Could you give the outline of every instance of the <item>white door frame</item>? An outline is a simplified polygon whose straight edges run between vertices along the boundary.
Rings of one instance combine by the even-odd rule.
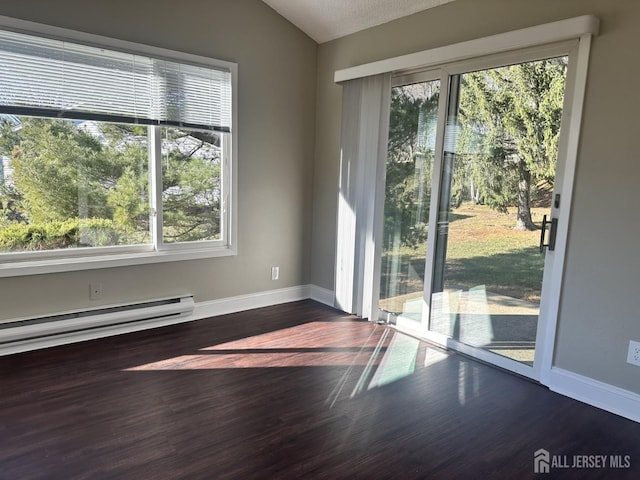
[[[562,200],[555,214],[561,218],[557,230],[556,251],[547,253],[540,311],[534,368],[490,352],[465,345],[452,339],[429,332],[416,332],[429,339],[533,378],[548,385],[552,365],[567,240],[574,173],[576,166],[591,39],[599,30],[599,21],[596,16],[586,15],[474,40],[340,70],[335,75],[336,82],[387,72],[407,76],[419,70],[440,68],[441,94],[438,117],[439,122],[432,182],[432,198],[439,199],[445,120],[449,76],[473,69],[473,65],[485,65],[489,62],[508,63],[510,58],[515,62],[527,61],[527,55],[540,58],[562,55],[569,56],[557,170],[561,172],[554,185],[554,193],[561,192]],[[433,278],[433,263],[427,258],[423,315],[429,315],[430,293]],[[358,295],[372,304],[358,306],[359,311],[377,312],[377,300],[371,293]],[[378,182],[375,193],[376,205],[380,205],[384,195],[384,183]],[[435,246],[435,235],[428,235],[428,251],[433,253]],[[374,267],[368,269],[371,275],[379,271],[380,258],[376,257]],[[429,224],[434,226],[436,219],[432,202]],[[380,279],[374,278],[360,285],[373,285]],[[381,230],[374,241],[381,243]],[[366,191],[355,193],[365,198]],[[544,52],[560,51],[550,56]],[[338,231],[341,227],[341,221],[338,217]],[[381,216],[379,209],[374,215]]]

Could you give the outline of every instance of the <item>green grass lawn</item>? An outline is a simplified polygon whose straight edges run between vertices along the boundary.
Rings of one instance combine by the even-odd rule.
[[[530,232],[515,230],[515,207],[507,214],[501,214],[483,205],[464,204],[459,208],[454,210],[449,226],[445,283],[446,288],[468,288],[479,285],[485,285],[488,291],[536,303],[539,302],[544,259],[538,248],[540,235],[540,230]],[[422,291],[425,265],[426,243],[413,248],[403,246],[400,250],[400,268],[396,296],[406,296]],[[390,293],[388,286],[388,270],[392,257],[392,252],[385,251],[382,257],[382,268],[381,299],[387,298]],[[542,215],[549,212],[549,208],[534,208],[533,219],[537,225],[541,225]]]

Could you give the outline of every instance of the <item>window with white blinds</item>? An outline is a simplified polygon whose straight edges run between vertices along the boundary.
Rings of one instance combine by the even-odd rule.
[[[179,62],[9,31],[0,31],[0,106],[5,113],[13,114],[76,118],[105,121],[205,129],[226,132],[231,131],[231,72],[225,69]]]
[[[236,185],[236,109],[237,67],[235,63],[0,16],[0,277],[235,255],[237,242]]]

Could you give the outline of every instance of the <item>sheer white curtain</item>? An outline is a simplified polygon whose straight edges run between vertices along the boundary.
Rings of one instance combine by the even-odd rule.
[[[379,291],[379,276],[381,249],[380,242],[376,240],[381,238],[384,202],[385,166],[387,147],[391,84],[391,74],[387,73],[347,81],[343,83],[343,100],[337,234],[336,275],[335,283],[336,297],[336,307],[372,320],[377,316],[376,302]]]

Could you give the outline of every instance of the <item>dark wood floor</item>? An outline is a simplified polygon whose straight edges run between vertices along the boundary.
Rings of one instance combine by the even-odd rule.
[[[457,355],[448,353],[379,325],[357,320],[309,300],[117,337],[0,358],[0,479],[272,479],[276,478],[379,479],[442,478],[446,479],[521,478],[640,478],[640,424],[618,417],[553,393],[536,384]],[[572,462],[573,455],[630,455],[630,469],[552,469],[552,475],[534,475],[533,453],[541,447]]]

